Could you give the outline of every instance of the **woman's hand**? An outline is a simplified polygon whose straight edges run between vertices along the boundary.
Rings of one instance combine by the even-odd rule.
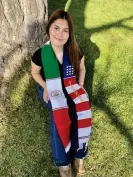
[[[84,84],[79,84],[81,87],[85,92],[88,98],[88,94],[83,85]]]
[[[88,94],[87,91],[83,88],[85,87],[82,87],[85,92],[88,98]]]
[[[43,100],[47,103],[48,103],[49,97],[48,96],[48,92],[46,88],[43,93]]]

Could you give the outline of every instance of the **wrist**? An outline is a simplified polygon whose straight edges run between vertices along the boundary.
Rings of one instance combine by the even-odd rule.
[[[80,82],[79,84],[81,87],[85,86],[83,85],[85,84]]]
[[[47,87],[46,86],[42,86],[46,93],[47,90]]]
[[[42,87],[45,89],[47,89],[47,87],[46,83],[43,83]]]

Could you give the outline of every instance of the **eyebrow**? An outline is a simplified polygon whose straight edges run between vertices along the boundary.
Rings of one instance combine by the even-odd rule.
[[[60,28],[58,25],[55,24],[53,25]],[[68,30],[70,29],[68,28],[63,28]]]

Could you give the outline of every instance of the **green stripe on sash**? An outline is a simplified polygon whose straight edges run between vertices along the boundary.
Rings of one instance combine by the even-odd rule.
[[[44,70],[46,79],[48,79],[60,77],[60,73],[57,59],[55,54],[52,48],[51,44],[47,45],[44,45],[41,50],[42,65],[43,65]]]

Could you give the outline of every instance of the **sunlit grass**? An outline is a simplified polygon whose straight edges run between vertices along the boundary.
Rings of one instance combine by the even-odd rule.
[[[90,151],[90,155],[88,159],[87,164],[89,172],[92,176],[114,176],[112,177],[125,176],[123,177],[133,176],[133,161],[132,156],[133,144],[133,130],[132,126],[133,119],[132,112],[133,114],[132,84],[133,80],[132,78],[133,70],[132,72],[133,50],[133,42],[132,38],[133,30],[133,16],[132,12],[133,8],[131,5],[131,1],[117,1],[115,0],[106,2],[104,1],[89,1],[87,2],[84,14],[85,16],[84,26],[92,33],[91,37],[91,41],[95,43],[100,50],[100,54],[94,64],[93,92],[93,96],[95,100],[93,105],[94,109],[93,121],[94,125],[92,140],[90,143],[91,146]],[[122,20],[120,24],[118,20]],[[91,168],[93,169],[91,173]]]
[[[21,106],[22,102],[23,98],[24,100],[25,95],[25,91],[27,90],[29,83],[30,75],[28,73],[24,73],[26,74],[21,78],[20,78],[19,82],[17,79],[17,83],[16,88],[14,88],[10,95],[11,95],[10,98],[12,106],[13,109],[13,106],[15,110],[18,106]]]
[[[70,6],[72,2],[72,0],[68,0],[66,3],[64,10],[67,11],[68,11]]]

